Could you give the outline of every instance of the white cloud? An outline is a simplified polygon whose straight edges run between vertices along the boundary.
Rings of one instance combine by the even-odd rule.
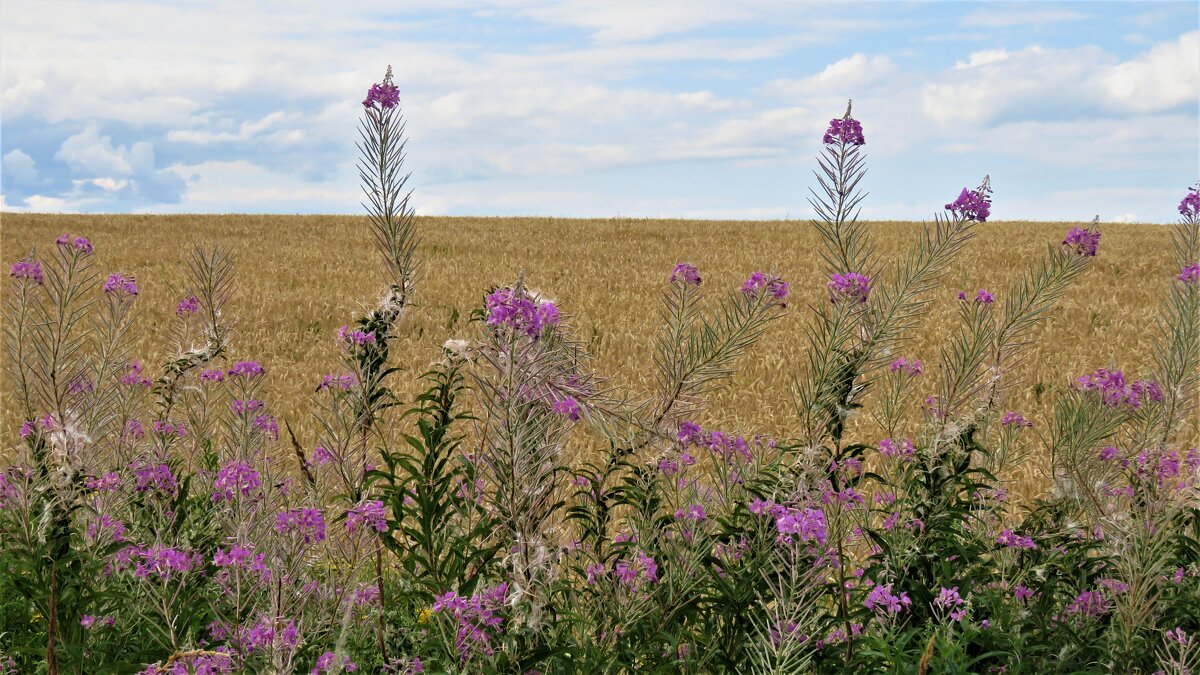
[[[1026,8],[1010,8],[998,3],[989,5],[987,9],[969,13],[962,18],[961,26],[977,28],[1005,28],[1030,25],[1038,25],[1081,20],[1090,17],[1085,13],[1068,10],[1042,9],[1031,6]]]
[[[774,95],[797,99],[802,99],[815,95],[852,97],[855,93],[869,89],[880,83],[885,82],[896,74],[898,69],[894,62],[886,55],[869,56],[861,52],[827,65],[820,73],[801,79],[781,79],[770,82],[765,88],[766,92]]]
[[[1183,35],[1176,41],[1159,44],[1133,60],[1116,65],[1099,78],[1104,85],[1110,103],[1117,107],[1138,112],[1155,112],[1190,103],[1194,106],[1200,101],[1200,31],[1193,31]]]
[[[1179,39],[1159,44],[1132,60],[1121,62],[1115,56],[1093,45],[1063,50],[1034,45],[1012,52],[1001,49],[976,52],[923,87],[923,107],[926,114],[944,126],[963,123],[983,125],[1011,119],[1082,118],[1100,111],[1111,114],[1165,112],[1189,103],[1200,103],[1200,30],[1182,35]]]
[[[613,4],[600,2],[573,1],[525,9],[524,14],[543,22],[573,26],[592,30],[594,39],[599,42],[621,42],[645,40],[671,34],[683,33],[702,27],[750,18],[752,14],[743,7],[721,2],[681,2],[654,0],[645,2]]]
[[[25,184],[33,183],[39,177],[34,159],[20,149],[15,149],[0,157],[0,180],[6,183]]]

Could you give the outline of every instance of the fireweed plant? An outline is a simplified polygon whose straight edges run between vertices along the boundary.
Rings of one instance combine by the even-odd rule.
[[[1190,188],[1179,209],[1151,368],[1135,375],[1103,362],[1062,386],[1047,430],[1005,406],[1038,325],[1102,251],[1098,224],[1070,229],[1012,287],[943,294],[942,275],[991,214],[991,181],[961,190],[893,263],[882,260],[858,215],[866,166],[864,129],[849,109],[827,126],[811,199],[822,244],[823,300],[815,306],[793,379],[794,427],[786,439],[703,425],[710,394],[728,383],[739,360],[789,308],[789,282],[757,270],[738,288],[711,290],[700,269],[685,261],[664,272],[650,392],[625,392],[596,369],[564,310],[523,278],[485,290],[468,336],[446,342],[418,400],[406,406],[391,393],[389,351],[412,304],[420,271],[414,218],[405,186],[403,120],[390,71],[363,100],[359,164],[370,228],[384,264],[386,286],[378,305],[328,337],[336,364],[315,382],[317,437],[299,440],[266,399],[264,365],[233,351],[233,254],[220,249],[195,249],[170,332],[169,359],[155,368],[132,353],[141,279],[102,268],[102,253],[78,233],[65,235],[13,263],[4,323],[7,373],[22,420],[15,461],[0,477],[0,671],[64,673],[615,672],[1191,672],[1200,666],[1200,451],[1183,445],[1200,396],[1200,190]],[[948,348],[920,360],[908,338],[929,303],[941,300],[960,306]],[[1051,492],[1019,507],[1006,501],[1010,468],[1046,456]],[[607,439],[609,451],[582,463],[566,460],[585,433]]]

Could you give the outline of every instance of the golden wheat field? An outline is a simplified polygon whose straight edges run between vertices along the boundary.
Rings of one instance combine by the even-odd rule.
[[[708,294],[729,291],[755,269],[775,270],[793,285],[789,311],[744,360],[736,377],[719,394],[703,422],[743,432],[787,435],[793,414],[789,383],[803,363],[804,325],[811,320],[810,305],[825,301],[824,281],[817,266],[817,236],[807,222],[747,222],[517,218],[420,218],[424,269],[415,310],[408,317],[396,364],[407,372],[392,385],[409,400],[419,387],[415,377],[438,356],[444,339],[469,335],[468,312],[481,304],[484,288],[512,281],[524,269],[528,284],[555,299],[596,355],[596,368],[635,396],[648,390],[659,293],[674,263],[687,259],[700,267]],[[134,273],[141,292],[137,355],[150,365],[160,361],[165,326],[183,289],[185,256],[193,243],[230,246],[238,251],[234,357],[259,359],[268,371],[268,404],[295,429],[302,443],[312,445],[309,398],[322,374],[334,369],[334,332],[376,301],[383,282],[364,218],[337,216],[253,216],[24,215],[3,214],[2,249],[6,263],[50,244],[63,231],[87,236],[94,242],[100,270]],[[1146,369],[1158,306],[1175,272],[1169,268],[1169,228],[1156,225],[1105,224],[1100,258],[1064,298],[1043,327],[1023,374],[1023,385],[1005,407],[1022,411],[1043,431],[1053,393],[1087,370],[1113,364],[1135,374]],[[985,223],[949,272],[926,320],[896,354],[925,360],[928,378],[936,377],[938,354],[955,327],[957,290],[987,287],[998,295],[1070,227],[1068,223]],[[883,259],[892,259],[912,244],[920,223],[872,223],[873,238]],[[1016,488],[1026,496],[1043,486],[1037,465],[1020,467]],[[12,415],[4,415],[4,438],[15,438]]]

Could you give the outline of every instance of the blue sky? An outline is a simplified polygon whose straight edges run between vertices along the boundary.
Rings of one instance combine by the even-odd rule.
[[[810,217],[806,196],[823,129],[852,96],[869,144],[866,217],[922,219],[988,172],[996,189],[994,219],[1171,221],[1180,195],[1200,177],[1200,3],[980,3],[582,2],[228,3],[11,2],[0,5],[0,193],[5,211],[360,213],[354,130],[364,92],[392,64],[409,124],[408,167],[418,212],[436,214],[738,218]]]

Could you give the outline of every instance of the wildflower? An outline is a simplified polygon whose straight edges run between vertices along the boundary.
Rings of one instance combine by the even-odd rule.
[[[98,477],[94,477],[90,476],[85,479],[85,486],[87,489],[99,492],[115,492],[120,489],[121,483],[121,478],[119,474],[115,472],[110,472]]]
[[[363,106],[369,108],[376,104],[381,109],[393,109],[399,102],[399,97],[398,88],[393,84],[392,79],[391,67],[389,66],[383,82],[374,84],[370,88],[366,97],[362,102]]]
[[[362,607],[377,604],[380,598],[380,592],[377,585],[367,584],[362,584],[354,592],[351,598],[352,603],[357,607]]]
[[[326,537],[326,529],[324,520],[320,511],[316,509],[293,509],[279,513],[276,519],[275,530],[281,533],[298,533],[305,544],[309,544],[324,541]]]
[[[312,452],[313,462],[318,465],[324,465],[336,461],[336,459],[332,453],[322,446],[316,446]]]
[[[349,657],[343,656],[331,651],[327,651],[317,658],[312,670],[310,671],[310,675],[323,675],[329,673],[335,673],[343,671],[349,672],[353,672],[357,670],[357,666]]]
[[[681,282],[686,285],[699,286],[702,280],[697,267],[689,263],[681,262],[676,265],[670,277],[670,283],[674,283]]]
[[[1200,212],[1200,191],[1194,188],[1189,188],[1189,192],[1181,201],[1178,208],[1179,213],[1186,218],[1195,218]]]
[[[1032,590],[1022,585],[1017,585],[1014,589],[1014,598],[1019,602],[1023,603],[1027,600],[1032,598],[1034,594]]]
[[[129,296],[136,296],[138,293],[136,282],[132,276],[126,277],[120,274],[114,273],[108,277],[102,288],[103,292],[109,295],[116,295],[123,294]]]
[[[198,312],[200,307],[200,301],[195,295],[189,295],[178,302],[176,309],[176,315],[181,316],[194,314]]]
[[[830,281],[826,283],[830,293],[830,302],[848,301],[855,304],[862,304],[866,302],[871,289],[872,280],[868,277],[854,272],[848,272],[844,274],[834,274],[830,276]]]
[[[1174,628],[1176,629],[1166,631],[1166,637],[1170,640],[1175,641],[1184,646],[1188,645],[1190,641],[1190,637],[1180,627]]]
[[[261,488],[261,475],[246,462],[239,460],[234,460],[225,465],[218,473],[214,483],[213,501],[232,501],[235,496],[235,492],[247,497]]]
[[[902,592],[898,595],[892,593],[892,583],[884,585],[875,583],[864,602],[864,607],[876,613],[882,613],[895,614],[911,604],[911,600],[906,593]]]
[[[80,625],[89,630],[92,628],[95,622],[95,617],[91,615],[84,615],[80,621]]]
[[[677,510],[674,515],[677,520],[689,520],[698,522],[706,519],[707,515],[703,506],[699,504],[694,504]]]
[[[163,437],[176,436],[182,438],[187,436],[187,432],[186,428],[182,422],[173,423],[163,420],[158,420],[153,423],[152,427],[156,433]]]
[[[1033,426],[1032,422],[1029,421],[1020,414],[1014,411],[1009,411],[1004,414],[1001,419],[1001,425],[1008,427],[1014,426],[1018,428],[1028,428]]]
[[[658,566],[656,561],[644,551],[638,549],[631,559],[622,559],[617,562],[613,571],[614,577],[622,584],[633,591],[642,588],[645,584],[658,582]]]
[[[1085,618],[1091,618],[1100,616],[1109,610],[1109,600],[1102,592],[1089,590],[1081,592],[1072,603],[1068,605],[1065,611],[1069,615],[1076,615]]]
[[[93,253],[93,247],[89,240],[83,237],[77,237],[73,238],[68,233],[64,233],[57,238],[55,242],[58,246],[66,248],[71,248],[84,255]]]
[[[378,500],[362,502],[348,511],[345,524],[348,531],[352,533],[363,527],[381,532],[387,531],[386,512],[383,502]]]
[[[353,347],[361,347],[368,344],[374,345],[377,341],[374,332],[365,332],[359,329],[352,329],[348,326],[344,325],[338,330],[338,338],[343,342]]]
[[[135,464],[131,466],[135,479],[135,491],[140,492],[156,491],[161,493],[174,495],[177,489],[177,482],[169,466],[165,463],[155,465]]]
[[[1010,529],[1004,529],[997,539],[997,543],[1010,548],[1035,549],[1037,548],[1036,544],[1031,537],[1017,535]]]
[[[557,401],[552,404],[552,409],[555,413],[563,416],[573,421],[578,421],[580,418],[580,407],[575,398],[569,396]]]
[[[1102,461],[1110,461],[1116,458],[1119,452],[1117,448],[1113,446],[1107,446],[1101,450],[1099,456]]]
[[[1195,262],[1182,268],[1181,273],[1175,278],[1187,285],[1196,286],[1200,286],[1200,262]]]
[[[934,606],[944,610],[948,610],[950,618],[955,621],[960,621],[966,616],[966,609],[962,607],[966,602],[960,597],[958,586],[950,588],[942,587],[933,602]]]
[[[456,623],[455,645],[459,652],[461,661],[465,663],[478,653],[488,656],[494,655],[492,644],[494,634],[502,627],[504,619],[498,614],[505,602],[508,591],[508,583],[502,583],[497,586],[482,591],[469,598],[462,597],[451,591],[437,597],[432,607],[433,613],[449,615]]]
[[[358,383],[359,378],[353,374],[339,375],[332,373],[324,376],[317,387],[318,392],[324,389],[340,389],[345,392]]]
[[[964,188],[954,202],[945,205],[945,209],[955,214],[955,216],[966,221],[985,222],[990,214],[990,200],[983,188],[974,191]]]
[[[263,402],[258,400],[247,400],[235,399],[231,404],[232,411],[236,414],[243,415],[255,412],[263,408],[264,406]]]
[[[223,584],[229,580],[229,568],[245,569],[258,575],[263,579],[269,579],[272,575],[272,570],[266,566],[266,553],[255,553],[251,547],[245,547],[235,544],[230,547],[228,551],[219,546],[214,556],[212,562],[215,567],[222,568],[216,578]]]
[[[25,420],[20,427],[19,432],[20,438],[27,439],[34,434],[36,430],[35,423],[30,420]]]
[[[150,379],[142,375],[143,366],[140,360],[135,359],[127,364],[127,372],[120,380],[121,384],[127,386],[142,386],[149,387],[152,383]]]
[[[182,550],[161,545],[156,545],[147,549],[134,546],[129,562],[134,565],[133,574],[138,577],[145,578],[156,576],[164,580],[176,575],[186,574],[203,564],[203,559],[197,554],[192,554]]]
[[[920,375],[923,371],[923,362],[915,359],[910,362],[906,359],[902,357],[894,361],[889,366],[889,371],[893,373],[900,372],[912,376]]]
[[[1072,247],[1077,255],[1084,257],[1089,257],[1097,255],[1099,245],[1101,237],[1101,233],[1086,229],[1076,227],[1071,229],[1061,244],[1066,247]]]
[[[1111,371],[1101,368],[1092,373],[1077,378],[1077,387],[1083,391],[1094,391],[1099,393],[1104,404],[1113,408],[1127,407],[1132,410],[1137,410],[1145,399],[1160,403],[1163,397],[1159,384],[1151,380],[1140,380],[1128,385],[1121,371]]]
[[[225,377],[224,371],[220,369],[206,369],[200,373],[199,378],[200,382],[211,382],[216,383],[223,382]]]
[[[236,363],[227,371],[229,376],[243,377],[248,379],[262,375],[265,371],[260,364],[254,361],[241,361]]]
[[[974,303],[987,305],[992,304],[995,300],[994,295],[984,288],[979,288],[974,298]],[[959,300],[966,301],[968,296],[966,291],[960,291],[958,295]]]
[[[260,415],[255,417],[252,426],[263,433],[272,440],[278,440],[279,432],[277,418],[269,415]]]
[[[815,541],[820,544],[825,544],[827,539],[827,533],[825,516],[823,511],[819,509],[806,508],[800,509],[784,508],[775,515],[779,541],[788,544],[793,543],[794,537],[798,536],[801,542]]]
[[[845,118],[831,120],[822,140],[823,144],[830,145],[839,143],[847,145],[861,146],[865,144],[865,140],[860,122],[852,118],[847,114]]]
[[[915,448],[910,438],[905,438],[900,446],[891,438],[887,438],[879,441],[879,452],[886,457],[891,458],[901,457],[907,462],[911,462],[915,454]]]
[[[685,421],[680,424],[678,435],[679,442],[685,446],[689,445],[703,434],[702,428],[695,422]]]
[[[32,259],[21,259],[14,263],[10,269],[10,276],[16,279],[20,280],[24,279],[29,280],[38,285],[44,284],[44,274],[40,262]]]
[[[536,300],[527,293],[518,296],[514,290],[509,288],[502,288],[494,291],[485,298],[488,325],[496,328],[506,325],[533,338],[538,338],[546,329],[559,325],[559,313],[554,303],[546,300]]]
[[[85,533],[86,538],[93,543],[98,539],[105,530],[109,532],[113,542],[123,542],[126,528],[123,522],[102,514],[98,521],[94,521],[90,523]]]
[[[790,292],[790,285],[778,276],[757,271],[748,278],[741,287],[742,293],[749,297],[757,298],[764,292],[773,300],[778,301],[779,307],[786,307],[785,301]]]

